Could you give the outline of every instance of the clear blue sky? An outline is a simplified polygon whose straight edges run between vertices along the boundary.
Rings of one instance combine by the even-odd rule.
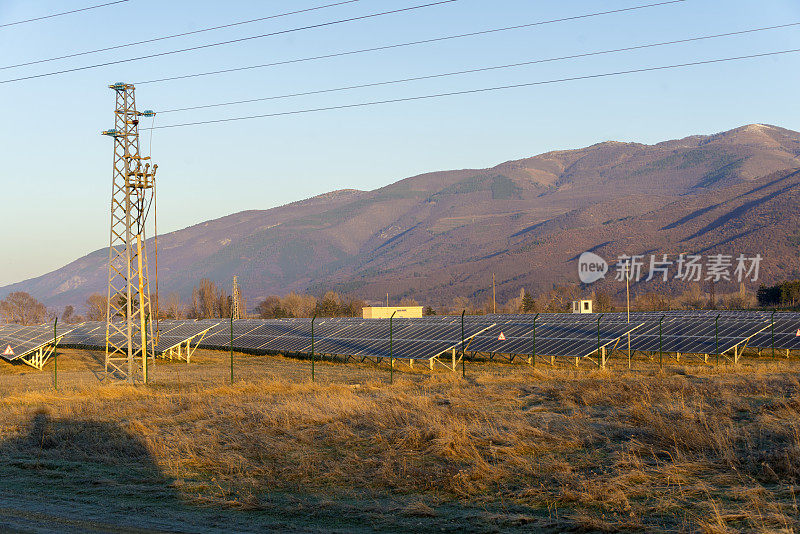
[[[339,188],[373,189],[418,173],[455,168],[482,167],[551,150],[578,147],[605,140],[652,142],[699,133],[713,133],[748,123],[769,123],[800,130],[796,90],[800,76],[800,54],[778,57],[376,107],[155,131],[152,156],[159,163],[159,230],[169,231],[238,211],[268,208]],[[283,60],[518,24],[646,3],[638,0],[585,1],[461,0],[444,6],[155,59],[15,83],[0,84],[0,158],[2,182],[0,226],[0,285],[43,274],[108,243],[112,142],[98,133],[112,125],[114,100],[108,84],[115,81],[137,82],[166,76]],[[139,108],[166,109],[445,72],[800,21],[800,3],[790,0],[690,0],[679,4],[409,48],[189,80],[137,86]],[[34,23],[0,28],[0,66],[283,12],[333,2],[324,0],[280,1],[132,0],[123,4]],[[703,42],[384,87],[158,116],[156,125],[307,108],[525,82],[800,47],[800,27]],[[212,42],[424,3],[420,0],[362,0],[353,4],[194,36],[29,67],[0,70],[0,80]],[[0,24],[100,3],[104,0],[3,0],[0,4]]]

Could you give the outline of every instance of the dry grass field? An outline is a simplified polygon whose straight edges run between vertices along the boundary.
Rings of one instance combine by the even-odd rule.
[[[669,365],[663,374],[651,362],[637,361],[633,372],[621,367],[610,372],[489,363],[467,364],[467,375],[421,370],[397,372],[389,385],[387,369],[357,364],[317,363],[317,383],[310,383],[309,361],[236,354],[236,384],[229,385],[229,361],[226,353],[200,352],[192,363],[157,363],[147,387],[102,384],[98,354],[65,349],[59,358],[59,391],[52,390],[52,363],[42,372],[4,364],[0,370],[0,524],[16,532],[264,531],[339,532],[401,531],[472,532],[526,531],[793,532],[800,528],[798,501],[800,469],[800,363],[749,359],[739,366]]]

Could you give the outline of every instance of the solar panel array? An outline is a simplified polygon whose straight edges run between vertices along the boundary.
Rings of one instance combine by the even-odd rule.
[[[624,337],[626,349],[629,333],[632,350],[654,352],[658,351],[705,354],[721,353],[747,344],[752,347],[772,346],[765,342],[764,329],[769,327],[771,312],[705,311],[631,312],[629,323],[627,313],[585,314],[505,314],[466,316],[464,320],[467,352],[529,355],[535,352],[542,355],[584,357],[596,352],[599,346],[611,348]],[[316,320],[315,353],[386,356],[388,341],[388,320],[340,318]],[[236,321],[233,326],[233,348],[237,350],[297,353],[309,353],[311,348],[310,319]],[[440,346],[433,341],[446,341],[445,348],[460,347],[460,316],[435,316],[419,319],[395,319],[395,340],[401,340],[394,355],[398,358],[425,359],[441,353]],[[800,348],[800,340],[794,338],[787,325],[794,325],[800,329],[800,314],[783,313],[776,315],[776,348]],[[228,349],[231,345],[230,324],[226,321],[213,328],[201,346],[209,348]],[[439,340],[420,333],[426,328],[438,324],[447,333]],[[534,346],[534,316],[536,321]]]
[[[717,354],[745,346],[764,348],[800,350],[800,313],[748,311],[706,311],[643,312],[622,313],[590,314],[530,314],[466,316],[463,321],[463,336],[466,342],[462,348],[462,318],[458,316],[435,316],[418,319],[397,318],[392,321],[391,346],[389,319],[319,318],[314,322],[313,349],[316,354],[341,355],[358,358],[387,358],[390,354],[397,359],[430,359],[454,349],[475,353],[584,357],[595,354],[599,347],[614,348],[623,340],[626,350],[630,336],[631,350],[653,352],[662,351],[689,354]],[[199,340],[205,332],[199,347],[226,351],[232,346],[235,350],[265,353],[310,354],[312,350],[312,319],[238,320],[231,324],[228,319],[204,320],[161,320],[157,352],[162,352],[189,339]],[[15,354],[53,339],[52,326],[26,327],[0,324],[0,353],[10,344]],[[59,336],[64,335],[63,345],[103,350],[105,346],[105,322],[91,322],[78,325],[59,325]]]

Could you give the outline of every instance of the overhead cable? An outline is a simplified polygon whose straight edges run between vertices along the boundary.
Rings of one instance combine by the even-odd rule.
[[[309,12],[356,2],[361,0],[347,0],[334,3],[298,10],[252,19],[205,28],[138,41],[116,45],[85,51],[9,65],[0,67],[1,70],[33,65],[114,50],[139,45],[162,41],[227,28],[298,14]]]
[[[190,47],[119,60],[115,60],[84,66],[2,80],[0,80],[0,84],[3,84],[58,75],[67,73],[93,69],[101,67],[167,56],[182,53],[249,41],[262,38],[330,26],[388,15],[402,13],[434,6],[453,3],[460,0],[439,0],[434,2],[397,9],[342,19],[320,23],[262,34]],[[673,0],[677,2],[686,0]]]
[[[531,82],[473,89],[407,97],[349,104],[289,111],[226,118],[164,125],[153,128],[156,129],[163,129],[230,122],[254,119],[303,114],[334,110],[348,109],[394,103],[406,102],[488,92],[582,80],[595,79],[631,74],[689,67],[781,55],[800,52],[800,49],[790,49],[786,50],[715,59],[660,66],[642,68],[587,75]]]
[[[32,22],[40,21],[61,16],[83,12],[130,1],[131,0],[118,0],[114,1],[72,10],[50,14],[48,15],[13,22],[0,24],[0,28],[14,26]]]
[[[360,84],[334,88],[315,90],[241,100],[201,105],[173,109],[157,110],[161,114],[219,107],[304,96],[328,93],[417,81],[504,69],[565,60],[657,47],[739,35],[769,30],[800,26],[800,22],[785,24],[710,35],[682,39],[662,42],[645,44],[613,49],[576,54],[479,68],[397,79],[393,80]]]
[[[247,66],[174,76],[135,82],[135,85],[149,84],[221,74],[292,64],[386,50],[477,36],[526,28],[556,23],[614,14],[667,5],[681,3],[688,0],[669,0],[655,3],[651,3],[613,10],[588,13],[584,14],[517,25],[446,36],[374,47],[300,58]]]

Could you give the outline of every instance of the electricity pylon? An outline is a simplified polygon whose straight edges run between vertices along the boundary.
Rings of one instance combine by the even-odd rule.
[[[132,383],[138,379],[140,370],[142,381],[147,382],[147,355],[154,357],[147,255],[145,245],[145,230],[147,217],[153,201],[154,183],[157,165],[150,165],[149,158],[140,156],[139,137],[139,118],[155,116],[153,111],[137,112],[134,86],[125,82],[108,86],[116,92],[115,128],[101,133],[114,138],[114,162],[113,169],[106,325],[106,372],[114,378]]]
[[[241,298],[239,289],[237,276],[233,276],[233,305],[232,316],[233,320],[237,320],[241,319],[241,310],[240,306]]]

